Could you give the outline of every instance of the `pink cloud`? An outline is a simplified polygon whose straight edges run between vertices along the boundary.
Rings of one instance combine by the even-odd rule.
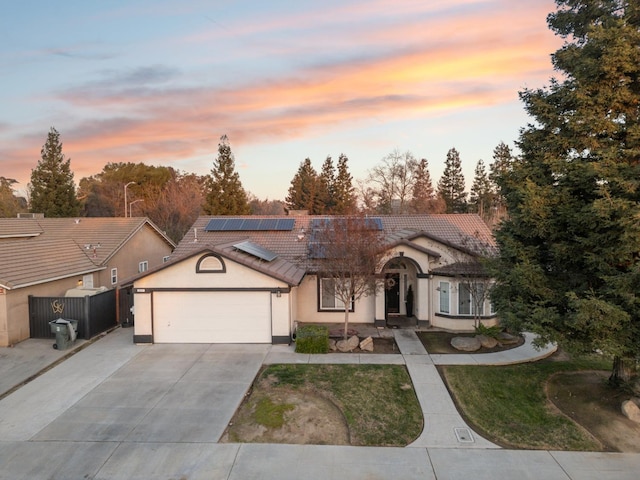
[[[178,86],[187,74],[161,65],[118,74],[106,73],[103,81],[77,85],[56,95],[70,111],[89,112],[90,120],[78,120],[61,131],[65,154],[71,158],[76,179],[97,173],[107,162],[122,161],[169,164],[175,160],[214,153],[220,134],[227,133],[235,145],[290,139],[369,124],[375,118],[390,120],[421,118],[469,108],[479,108],[514,101],[526,82],[536,85],[545,84],[551,72],[549,55],[561,42],[540,27],[552,1],[490,2],[485,17],[472,8],[451,19],[451,10],[487,3],[480,0],[400,3],[382,0],[348,5],[325,11],[286,16],[260,25],[231,26],[219,35],[275,30],[293,25],[297,28],[343,18],[374,17],[376,21],[369,25],[355,25],[340,38],[332,39],[335,48],[351,48],[352,54],[325,58],[269,80],[260,77],[230,87]],[[45,129],[36,137],[5,143],[3,168],[8,176],[25,177],[36,164],[47,133]],[[377,28],[389,11],[395,17],[416,15],[415,21],[394,22],[393,18],[382,28]],[[322,34],[315,31],[299,42],[304,47],[318,42]],[[196,35],[188,41],[203,41],[205,37]]]

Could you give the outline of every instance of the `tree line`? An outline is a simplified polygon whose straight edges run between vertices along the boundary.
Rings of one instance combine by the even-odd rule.
[[[355,183],[349,170],[348,157],[342,153],[335,164],[331,155],[326,158],[318,173],[308,157],[300,165],[291,182],[285,200],[261,200],[244,189],[235,166],[235,160],[227,135],[220,137],[217,154],[209,175],[199,175],[179,171],[170,167],[118,162],[106,164],[100,173],[80,179],[76,189],[69,158],[64,155],[59,132],[51,127],[41,151],[41,158],[32,172],[27,199],[16,196],[12,190],[16,180],[0,177],[0,216],[13,217],[19,212],[43,213],[47,217],[85,216],[90,217],[147,216],[177,242],[200,214],[218,215],[281,214],[288,210],[304,210],[311,214],[348,214],[357,212],[387,214],[476,212],[491,223],[501,216],[504,209],[493,176],[513,159],[510,148],[503,143],[496,147],[490,173],[486,172],[482,159],[478,163],[468,201],[459,153],[453,148],[448,152],[442,177],[434,189],[426,159],[417,160],[411,152],[393,151],[369,171],[366,179]]]

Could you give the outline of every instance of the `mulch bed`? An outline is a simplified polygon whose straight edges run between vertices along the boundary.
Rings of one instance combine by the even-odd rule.
[[[393,338],[386,338],[372,337],[373,341],[374,349],[372,352],[362,350],[358,347],[349,352],[343,352],[346,353],[383,354],[399,354],[400,352]],[[329,332],[329,337],[334,340],[339,340],[343,339],[344,329],[334,330]],[[348,333],[348,338],[354,335],[358,336],[360,341],[364,340],[366,337],[359,336],[357,331],[349,328]],[[330,351],[330,353],[344,353],[337,351]]]
[[[518,343],[510,344],[499,344],[495,347],[489,348],[482,347],[478,350],[474,352],[464,352],[457,350],[451,346],[450,342],[453,337],[474,337],[475,333],[461,334],[463,333],[440,332],[416,332],[428,353],[433,354],[449,354],[472,353],[490,353],[503,351],[519,347],[524,343],[524,337],[519,337]]]

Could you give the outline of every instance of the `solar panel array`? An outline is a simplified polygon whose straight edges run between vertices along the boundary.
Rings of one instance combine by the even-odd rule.
[[[266,218],[262,219],[252,218],[231,218],[217,218],[211,219],[205,228],[205,231],[291,231],[295,223],[295,219],[286,219]]]
[[[339,227],[342,220],[341,217],[335,218],[326,217],[328,218],[315,218],[310,221],[310,229],[311,229],[308,246],[309,247],[308,254],[309,258],[318,259],[326,259],[327,257],[326,248],[322,241],[317,237],[322,236],[322,229],[333,229],[336,223]],[[383,230],[382,219],[379,217],[364,217],[364,226],[369,230]],[[358,224],[354,222],[353,227],[357,227]]]
[[[339,217],[340,218],[332,218],[329,217],[325,218],[316,218],[311,220],[310,226],[312,230],[317,230],[329,227],[329,228],[333,227],[334,223],[338,222],[338,224],[343,220]],[[379,217],[364,217],[364,224],[368,229],[373,230],[383,230],[382,219]]]
[[[232,246],[238,250],[239,250],[254,256],[265,261],[270,262],[276,258],[277,258],[277,254],[261,246],[249,241],[244,241]]]

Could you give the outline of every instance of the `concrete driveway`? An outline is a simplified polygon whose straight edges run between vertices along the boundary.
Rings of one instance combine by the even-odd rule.
[[[0,480],[73,480],[77,479],[114,480],[194,480],[301,479],[336,480],[344,478],[368,480],[379,479],[433,480],[471,478],[475,480],[514,479],[545,479],[574,480],[608,478],[636,480],[640,469],[640,455],[533,451],[513,451],[491,448],[470,449],[416,446],[405,448],[254,444],[221,444],[217,442],[262,364],[276,359],[295,356],[295,361],[311,362],[310,358],[293,354],[290,349],[266,345],[133,345],[131,329],[118,329],[0,400]],[[424,355],[408,355],[404,360],[418,359]]]

